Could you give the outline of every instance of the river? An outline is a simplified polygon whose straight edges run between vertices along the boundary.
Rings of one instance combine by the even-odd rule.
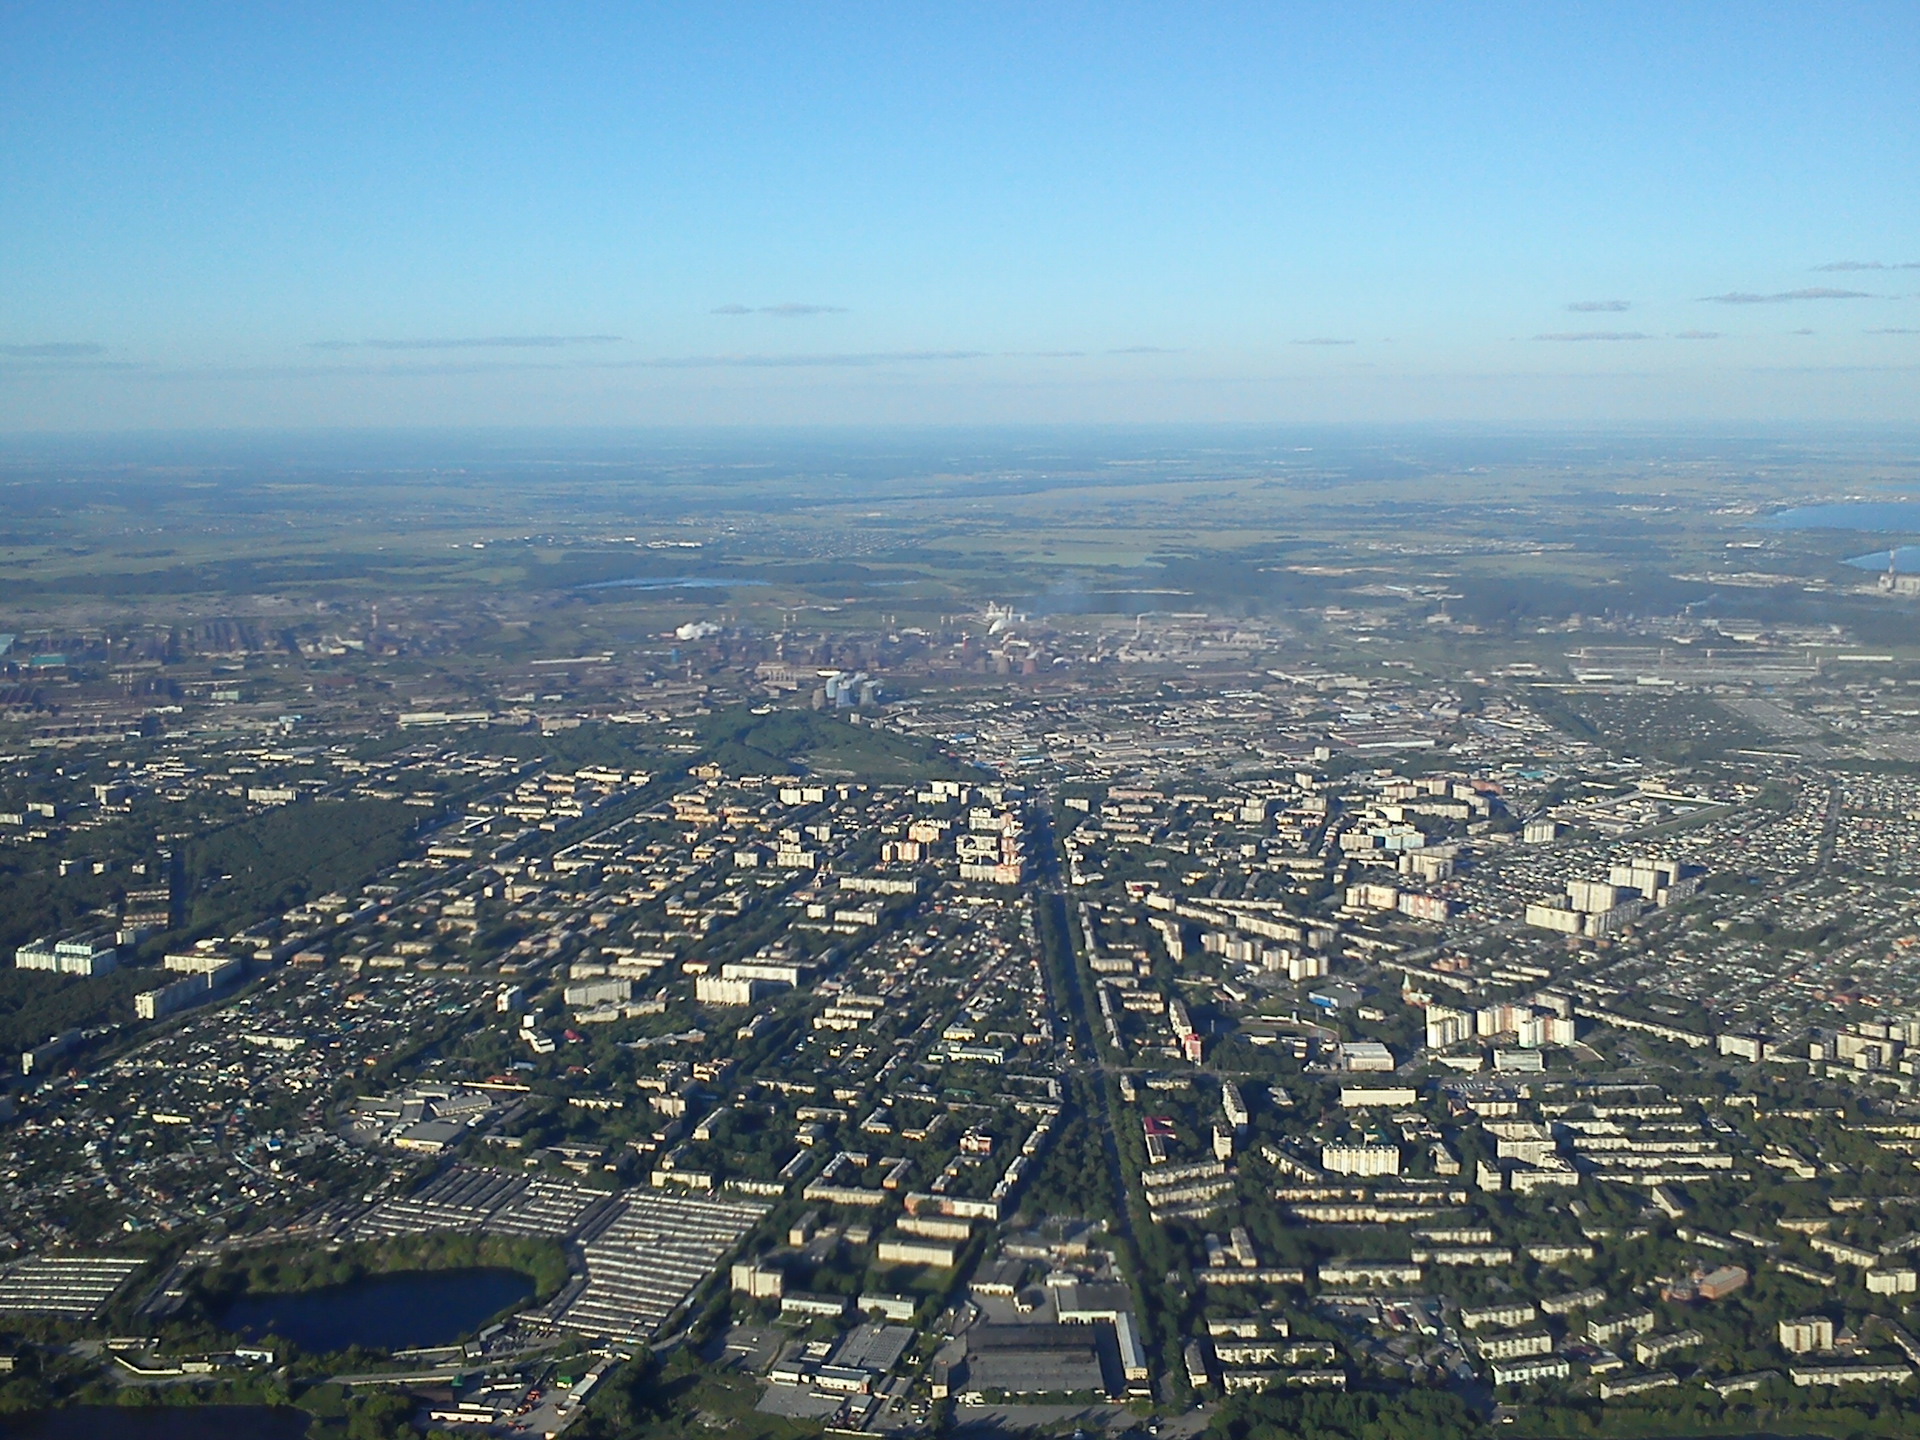
[[[1920,532],[1920,501],[1903,499],[1830,502],[1790,508],[1765,517],[1760,523],[1769,528],[1793,530],[1806,529],[1850,530],[1871,533]]]

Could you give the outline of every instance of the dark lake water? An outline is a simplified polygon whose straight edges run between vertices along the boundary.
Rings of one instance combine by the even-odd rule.
[[[303,1440],[311,1417],[293,1407],[221,1406],[136,1408],[87,1406],[62,1409],[29,1416],[0,1420],[0,1434],[11,1440]]]
[[[1762,523],[1772,528],[1791,529],[1829,529],[1895,533],[1920,530],[1920,501],[1906,500],[1842,502],[1796,507],[1769,515]]]
[[[337,1351],[353,1345],[390,1350],[449,1344],[474,1332],[501,1311],[533,1297],[533,1285],[528,1276],[508,1269],[481,1268],[457,1270],[409,1272],[367,1277],[347,1285],[295,1293],[242,1296],[214,1317],[224,1329],[248,1336],[278,1335],[313,1353]]]

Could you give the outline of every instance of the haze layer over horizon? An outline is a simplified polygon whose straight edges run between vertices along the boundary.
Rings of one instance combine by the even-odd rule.
[[[700,17],[577,8],[536,18],[430,7],[281,14],[127,7],[12,9],[0,22],[13,77],[0,108],[0,432],[282,427],[1479,421],[1517,424],[1907,420],[1920,396],[1920,144],[1913,121],[1920,21],[1909,7],[1756,15],[1730,7],[1432,11],[975,7],[965,11],[736,7]]]

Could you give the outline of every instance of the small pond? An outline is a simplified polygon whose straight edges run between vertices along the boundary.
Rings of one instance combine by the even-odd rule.
[[[450,1344],[476,1331],[498,1314],[533,1297],[533,1283],[527,1275],[500,1267],[371,1275],[347,1284],[300,1292],[242,1295],[213,1317],[222,1328],[248,1337],[282,1336],[310,1353],[333,1352],[357,1345],[370,1349],[395,1350]]]
[[[70,1407],[0,1422],[0,1431],[11,1440],[304,1440],[311,1418],[306,1412],[290,1407],[213,1405],[140,1407],[84,1406]]]

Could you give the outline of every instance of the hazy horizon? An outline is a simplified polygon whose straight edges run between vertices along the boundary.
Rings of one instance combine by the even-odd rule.
[[[1796,464],[1807,468],[1809,493],[1840,493],[1815,482],[1820,464],[1843,460],[1876,467],[1866,481],[1849,468],[1843,488],[1907,489],[1920,423],[1775,420],[1766,423],[1694,422],[1659,423],[1407,421],[892,424],[818,424],[334,427],[0,432],[0,473],[36,479],[58,470],[165,475],[196,469],[264,475],[282,470],[331,475],[344,485],[360,475],[490,468],[523,474],[668,470],[685,467],[873,480],[884,475],[920,481],[944,474],[1110,470],[1196,477],[1389,469],[1394,474],[1466,475],[1487,467],[1558,465]]]
[[[1451,421],[1514,425],[1902,421],[1920,401],[1920,142],[1912,121],[1920,22],[1909,7],[1757,14],[1731,7],[1321,11],[1298,8],[905,11],[736,7],[710,16],[578,9],[535,17],[438,9],[291,14],[24,6],[0,19],[13,79],[0,111],[0,432],[288,427]]]

